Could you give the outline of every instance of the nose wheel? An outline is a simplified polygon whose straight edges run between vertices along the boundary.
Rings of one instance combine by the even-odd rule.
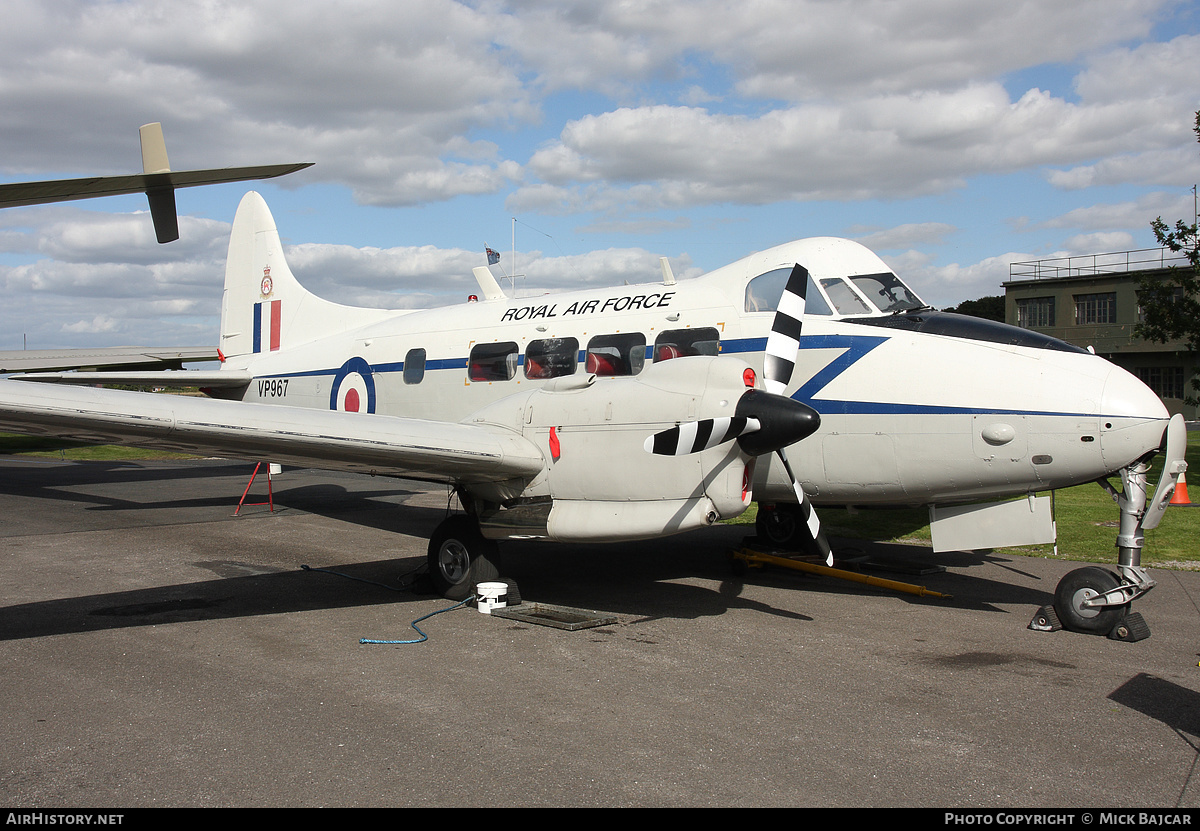
[[[1107,635],[1115,639],[1135,641],[1149,636],[1149,630],[1140,614],[1130,611],[1131,602],[1152,589],[1157,584],[1140,564],[1145,532],[1158,526],[1181,476],[1186,472],[1186,427],[1182,417],[1176,414],[1167,425],[1160,447],[1120,471],[1122,486],[1120,492],[1104,479],[1098,480],[1121,510],[1117,540],[1118,560],[1117,573],[1093,566],[1077,569],[1068,573],[1057,585],[1053,606],[1042,607],[1034,617],[1029,628],[1046,631],[1062,628],[1077,632]],[[1153,497],[1149,496],[1148,477],[1150,461],[1157,451],[1165,454],[1164,467]]]
[[[1121,582],[1116,575],[1100,567],[1086,567],[1069,572],[1056,587],[1054,608],[1062,625],[1072,631],[1096,634],[1107,634],[1113,631],[1128,614],[1130,604],[1121,588]]]

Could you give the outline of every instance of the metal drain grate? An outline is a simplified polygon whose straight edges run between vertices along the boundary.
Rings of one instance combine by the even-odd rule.
[[[573,631],[618,623],[615,615],[589,610],[543,603],[530,602],[526,601],[517,606],[491,609],[491,616]]]

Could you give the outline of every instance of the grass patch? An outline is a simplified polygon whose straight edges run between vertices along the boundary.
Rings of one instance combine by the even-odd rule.
[[[38,436],[0,433],[0,455],[24,455],[43,458],[53,458],[74,461],[124,461],[193,459],[197,456],[173,452],[116,445],[98,445],[51,436]]]

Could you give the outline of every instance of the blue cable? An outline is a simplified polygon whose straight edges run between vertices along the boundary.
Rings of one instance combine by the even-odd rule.
[[[363,638],[358,642],[361,644],[381,644],[385,645],[404,644],[414,644],[423,642],[429,638],[416,624],[426,619],[438,614],[459,608],[476,599],[473,595],[450,607],[434,611],[411,622],[410,626],[422,636],[418,639],[412,640],[376,640]]]

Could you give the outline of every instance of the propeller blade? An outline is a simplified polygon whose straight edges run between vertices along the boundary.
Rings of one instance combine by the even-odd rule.
[[[793,371],[799,346],[809,273],[804,267],[797,263],[792,270],[776,311],[765,349],[764,372],[764,384],[767,391],[779,395],[784,393]]]
[[[776,452],[779,457],[790,480],[797,498],[806,529],[817,550],[824,560],[826,566],[833,567],[833,558],[831,548],[821,528],[819,519],[812,505],[806,498],[803,490],[793,472],[783,448],[779,448]]]
[[[684,455],[703,451],[761,429],[758,419],[735,416],[689,422],[667,429],[647,438],[644,444],[645,451],[659,455]]]
[[[809,275],[807,269],[797,263],[790,274],[775,315],[765,349],[764,366],[764,385],[767,392],[783,397],[792,375],[799,348]],[[827,566],[832,566],[833,558],[830,546],[821,528],[819,519],[792,470],[784,449],[786,445],[809,435],[817,429],[820,419],[816,412],[806,407],[811,414],[801,436],[796,439],[782,443],[775,442],[773,448],[778,456],[793,487],[807,534]],[[769,446],[763,437],[756,436],[740,443],[750,453],[749,444],[761,452]],[[798,403],[786,398],[789,403]]]

